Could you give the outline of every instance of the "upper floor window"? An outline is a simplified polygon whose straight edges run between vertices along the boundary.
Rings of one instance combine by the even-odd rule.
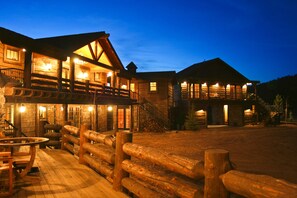
[[[7,49],[6,52],[6,58],[12,60],[18,61],[19,59],[19,51],[14,50],[10,49]]]
[[[150,84],[149,91],[154,92],[158,91],[157,90],[157,82],[150,82]]]
[[[8,62],[19,63],[20,63],[20,49],[9,46],[5,46],[5,52],[4,61]]]

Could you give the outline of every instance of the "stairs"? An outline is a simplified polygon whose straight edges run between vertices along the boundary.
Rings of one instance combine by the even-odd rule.
[[[144,122],[146,126],[143,127],[147,128],[158,128],[163,130],[169,130],[170,128],[170,120],[169,120],[167,115],[166,115],[155,105],[151,102],[138,94],[136,98],[139,103],[139,107],[149,116],[149,118],[148,122]],[[147,125],[155,125],[154,127],[150,127]],[[136,93],[134,91],[134,97]],[[159,126],[156,126],[157,125]]]

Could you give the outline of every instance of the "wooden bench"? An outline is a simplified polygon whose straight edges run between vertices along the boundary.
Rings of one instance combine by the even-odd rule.
[[[12,160],[11,153],[9,152],[0,152],[0,190],[0,196],[8,196],[12,195],[13,191],[13,177]],[[6,186],[7,184],[7,188]],[[2,191],[3,190],[5,191]]]

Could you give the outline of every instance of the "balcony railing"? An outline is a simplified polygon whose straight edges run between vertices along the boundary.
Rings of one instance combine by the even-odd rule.
[[[47,91],[68,92],[76,93],[81,94],[94,94],[111,96],[122,97],[126,98],[130,97],[130,92],[128,90],[106,86],[99,83],[92,83],[88,81],[83,82],[79,81],[74,81],[72,84],[70,79],[61,78],[61,80],[57,77],[45,75],[44,74],[32,73],[31,76],[31,89],[43,90]],[[20,69],[9,68],[5,69],[0,69],[0,72],[19,81],[23,83],[24,81],[24,71]]]

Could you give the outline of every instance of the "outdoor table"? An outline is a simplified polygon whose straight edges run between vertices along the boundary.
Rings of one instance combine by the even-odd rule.
[[[48,138],[38,137],[16,137],[14,138],[6,138],[0,139],[0,147],[4,147],[9,148],[12,154],[14,165],[16,169],[17,176],[22,177],[26,176],[27,174],[31,169],[33,165],[35,159],[36,153],[36,146],[42,143],[49,141],[49,139]],[[18,146],[29,146],[30,148],[29,153],[20,152],[16,153],[13,152],[13,147],[17,147]],[[23,158],[29,155],[30,156],[29,160]]]

